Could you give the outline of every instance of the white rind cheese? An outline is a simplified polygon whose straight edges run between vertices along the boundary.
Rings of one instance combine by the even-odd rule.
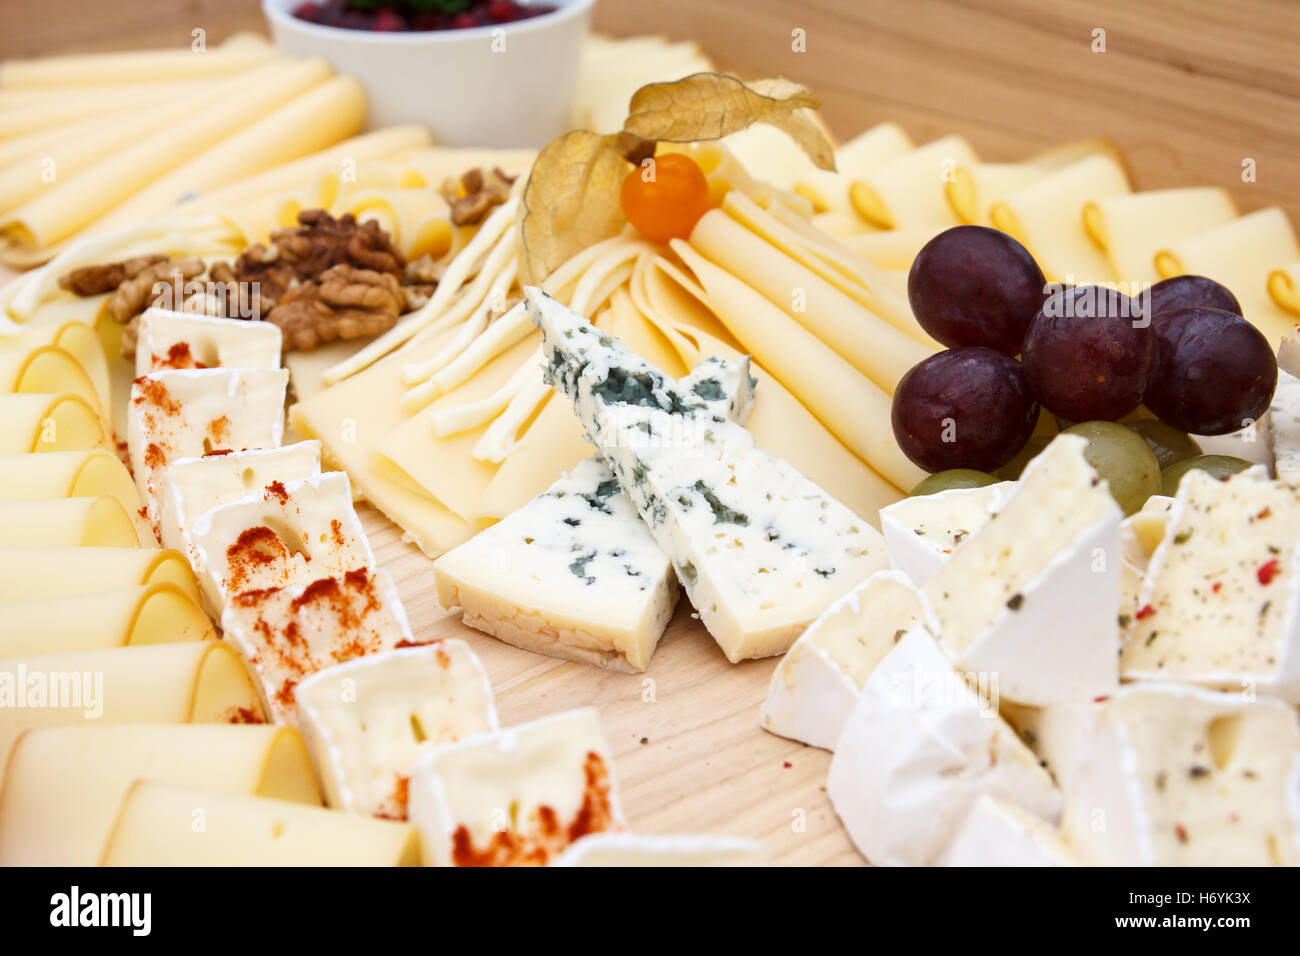
[[[282,336],[280,328],[269,322],[225,318],[154,308],[145,309],[139,320],[136,353],[136,376],[164,370],[227,368],[259,368],[276,369],[280,367]]]
[[[536,289],[528,289],[525,297],[532,319],[543,330],[547,379],[571,400],[588,437],[611,468],[675,570],[707,629],[731,662],[783,653],[807,626],[835,600],[889,562],[882,536],[867,523],[785,462],[757,448],[749,431],[719,415],[706,422],[689,414],[701,400],[576,314]]]
[[[445,607],[462,607],[464,623],[526,650],[628,672],[644,671],[674,610],[679,591],[672,567],[608,467],[597,457],[580,464],[523,507],[434,561],[439,601]],[[682,381],[684,387],[706,386],[701,415],[747,414],[752,404],[748,364],[709,360]],[[733,407],[733,398],[742,396],[740,407]]]
[[[691,835],[650,836],[632,833],[600,833],[584,837],[573,844],[551,865],[563,867],[727,867],[768,866],[769,855],[765,845],[755,841],[735,838]]]
[[[1272,449],[1276,478],[1293,485],[1300,485],[1300,378],[1279,368],[1277,384],[1270,410]]]
[[[1067,796],[1066,839],[1085,862],[1094,865],[1151,866],[1220,866],[1297,865],[1300,861],[1300,729],[1295,711],[1281,702],[1176,685],[1136,685],[1125,688],[1109,702],[1089,740],[1090,747],[1080,775]]]
[[[328,805],[342,810],[405,820],[410,773],[420,755],[435,747],[499,729],[489,680],[480,660],[464,641],[452,639],[365,656],[320,671],[302,680],[295,689],[302,732],[318,768]]]
[[[1199,470],[1184,476],[1163,539],[1151,559],[1138,600],[1139,608],[1126,630],[1120,666],[1125,679],[1173,681],[1226,690],[1264,693],[1300,703],[1300,545],[1300,489],[1249,471],[1220,482]]]
[[[1061,435],[1027,466],[1019,482],[993,517],[956,551],[924,588],[939,620],[942,644],[961,670],[999,675],[1001,694],[1014,701],[1038,706],[1086,701],[1113,691],[1118,683],[1120,572],[1120,510],[1083,455],[1087,440],[1075,435]]]
[[[1061,797],[1051,779],[1017,735],[999,716],[995,705],[970,688],[923,625],[917,625],[884,658],[868,680],[838,742],[827,781],[828,796],[856,846],[870,862],[882,865],[934,865],[978,797],[987,794],[1006,800],[1054,824],[1060,817]]]
[[[425,863],[440,866],[491,866],[548,865],[572,843],[589,834],[626,828],[617,793],[612,758],[594,708],[570,711],[431,750],[418,760],[411,777],[409,820],[419,830]]]
[[[1194,434],[1190,436],[1199,446],[1204,455],[1221,455],[1239,458],[1271,471],[1274,466],[1273,443],[1273,426],[1271,414],[1266,413],[1256,421],[1228,434],[1208,436]]]
[[[830,607],[796,641],[773,673],[768,694],[760,712],[760,724],[766,731],[832,751],[862,689],[875,667],[915,623],[923,623],[932,629],[938,627],[924,596],[901,571],[878,571]]]
[[[1096,731],[1101,712],[1105,705],[1104,701],[1078,704],[1062,704],[1042,708],[1024,707],[1003,701],[1000,710],[1003,717],[1014,729],[1061,788],[1066,791],[1078,778],[1080,764],[1087,749],[1089,737]]]
[[[908,497],[880,510],[881,528],[887,544],[892,566],[906,574],[917,587],[921,586],[934,576],[961,543],[982,528],[997,505],[1015,486],[1015,482],[1001,482],[980,488],[951,489],[928,495]]]
[[[976,800],[965,820],[940,859],[939,865],[950,867],[1068,867],[1079,865],[1057,829],[1010,803],[985,795]]]
[[[328,472],[266,488],[263,492],[221,505],[204,513],[194,522],[190,536],[199,561],[198,578],[206,603],[218,613],[232,595],[251,590],[297,586],[361,568],[375,568],[375,561],[361,523],[354,509],[350,482],[344,472]]]

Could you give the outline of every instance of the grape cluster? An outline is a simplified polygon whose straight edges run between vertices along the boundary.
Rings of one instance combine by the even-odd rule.
[[[919,324],[947,349],[919,363],[902,378],[893,397],[892,420],[896,440],[909,459],[933,474],[918,492],[970,486],[971,470],[1013,479],[1061,428],[1089,439],[1088,456],[1128,514],[1194,466],[1224,475],[1245,462],[1204,455],[1191,435],[1221,435],[1247,427],[1268,409],[1276,383],[1278,367],[1266,337],[1242,317],[1240,304],[1228,289],[1201,275],[1165,279],[1133,297],[1103,286],[1050,286],[1029,252],[1008,234],[981,226],[957,226],[936,236],[918,253],[908,277],[908,298]],[[954,470],[963,472],[955,485],[945,475]]]

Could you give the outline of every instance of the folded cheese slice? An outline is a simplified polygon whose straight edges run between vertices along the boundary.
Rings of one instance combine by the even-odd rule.
[[[0,346],[0,393],[72,394],[81,397],[102,416],[104,411],[102,400],[93,382],[74,355],[55,345],[46,344],[27,349],[11,349]]]
[[[179,552],[169,550],[99,547],[70,547],[0,547],[0,602],[27,601],[45,598],[53,598],[140,586],[173,584],[197,604],[199,597],[197,584],[187,561]]]
[[[135,361],[137,377],[164,370],[228,368],[256,368],[279,369],[283,333],[279,327],[268,322],[223,318],[151,307],[140,316]]]
[[[227,605],[220,619],[225,638],[238,646],[258,678],[267,711],[277,723],[298,723],[295,689],[303,679],[320,670],[358,658],[414,643],[403,607],[387,573],[359,568],[338,576],[321,578],[304,585],[248,591],[235,595]]]
[[[548,655],[633,672],[645,670],[675,607],[679,587],[669,560],[640,519],[634,505],[601,458],[584,461],[527,504],[434,562],[439,601],[445,607],[462,607],[464,623],[514,645]],[[754,394],[747,361],[712,359],[681,380],[681,387],[700,400],[699,415],[732,417],[742,423],[752,409]]]
[[[1279,366],[1277,384],[1269,410],[1271,447],[1274,460],[1274,473],[1278,479],[1292,485],[1300,485],[1300,379]]]
[[[5,603],[0,618],[0,657],[14,657],[118,647],[213,639],[217,634],[201,607],[182,588],[168,582],[50,598],[38,598]]]
[[[72,357],[92,383],[97,400],[93,402],[102,410],[109,406],[110,395],[108,365],[106,355],[92,322],[74,320],[70,321],[47,320],[43,315],[40,321],[26,323],[19,332],[0,336],[0,352],[12,351],[25,355],[31,354],[42,346],[55,346]]]
[[[57,394],[25,394],[0,394],[0,454],[13,454],[70,450],[85,450],[112,447],[108,432],[97,408],[80,395],[67,393]]]
[[[0,500],[0,548],[48,547],[139,548],[143,545],[152,548],[155,544],[150,533],[148,542],[143,542],[130,515],[117,498],[107,495],[95,497],[57,498],[30,500]]]
[[[1011,803],[983,794],[977,799],[939,860],[939,866],[956,867],[1067,867],[1079,864],[1055,827]]]
[[[1000,797],[1052,823],[1059,819],[1062,797],[1035,757],[998,715],[995,704],[986,698],[993,685],[987,682],[977,693],[953,667],[926,628],[918,624],[886,655],[869,678],[839,740],[826,782],[829,797],[855,845],[870,862],[881,865],[934,865],[977,798],[984,794]]]
[[[550,865],[564,867],[736,867],[768,865],[769,855],[766,847],[759,842],[745,839],[699,835],[668,835],[664,836],[617,832],[605,832],[583,837],[571,845]]]
[[[938,627],[924,595],[900,571],[878,571],[828,608],[791,647],[773,673],[767,697],[760,712],[760,726],[773,733],[832,751],[865,683],[877,665],[914,624],[923,623],[934,632]]]
[[[277,799],[204,790],[184,789],[139,780],[126,795],[99,862],[102,866],[287,866],[419,866],[419,842],[413,829],[405,823],[370,818]]]
[[[887,562],[883,539],[876,530],[786,463],[757,448],[749,431],[722,417],[703,422],[691,414],[700,402],[675,382],[538,289],[524,293],[531,314],[545,335],[548,380],[572,401],[589,438],[611,468],[675,570],[706,626],[731,662],[782,653],[825,608]]]
[[[906,228],[936,224],[956,226],[959,222],[947,200],[945,186],[953,181],[957,167],[973,165],[979,160],[966,139],[953,135],[929,142],[854,180],[848,194],[853,207],[869,225],[882,229]]]
[[[104,449],[54,452],[35,454],[0,455],[0,499],[37,499],[111,496],[117,499],[133,522],[142,542],[151,542],[153,536],[137,489],[121,459]]]
[[[406,819],[411,771],[421,755],[435,747],[499,729],[489,680],[481,662],[464,641],[452,639],[370,655],[327,668],[304,679],[294,691],[301,718],[301,726],[320,773],[330,807],[394,819]]]
[[[1115,195],[1088,202],[1084,208],[1084,223],[1088,233],[1106,255],[1116,278],[1137,288],[1136,284],[1159,281],[1160,275],[1155,258],[1159,252],[1186,238],[1200,234],[1230,221],[1237,216],[1235,203],[1224,189],[1209,187],[1191,187]]]
[[[918,588],[933,577],[958,546],[985,525],[998,504],[1015,486],[1014,482],[1004,482],[979,488],[950,489],[932,494],[907,497],[880,510],[880,523],[889,551],[892,567],[904,573]]]
[[[1225,690],[1264,693],[1300,704],[1300,528],[1300,489],[1247,472],[1222,482],[1196,470],[1183,478],[1162,539],[1152,556],[1139,597],[1139,608],[1126,631],[1120,665],[1122,675],[1131,680],[1174,681]]]
[[[417,761],[410,783],[410,820],[419,831],[425,864],[443,866],[508,866],[548,864],[576,840],[593,833],[626,828],[617,793],[612,757],[595,709],[569,711],[432,750]]]
[[[297,730],[286,727],[201,725],[125,724],[35,730],[20,737],[11,754],[0,794],[0,865],[94,866],[99,860],[123,799],[136,779],[227,793],[249,794],[320,806],[320,795],[307,749]]]
[[[345,472],[328,472],[290,482],[272,483],[258,493],[213,508],[199,515],[190,529],[190,541],[197,559],[198,577],[207,606],[216,614],[237,594],[252,590],[301,586],[318,579],[376,567],[362,524],[354,509],[350,482]]]
[[[1095,731],[1089,735],[1087,756],[1079,777],[1068,794],[1065,827],[1068,841],[1088,864],[1130,866],[1300,866],[1300,729],[1294,709],[1280,702],[1181,686],[1143,684],[1124,688],[1104,708]]]
[[[1015,702],[1036,705],[1085,701],[1112,692],[1118,684],[1118,625],[1121,558],[1119,544],[1121,511],[1084,456],[1087,441],[1076,435],[1060,435],[1029,464],[994,516],[961,545],[924,587],[940,622],[940,641],[962,671],[999,674],[1001,693]]]

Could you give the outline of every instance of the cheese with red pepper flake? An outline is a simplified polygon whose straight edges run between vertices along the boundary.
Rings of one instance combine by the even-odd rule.
[[[563,867],[739,867],[768,865],[768,852],[764,845],[755,841],[726,837],[686,835],[652,836],[630,833],[600,833],[582,838],[567,849],[552,865]]]
[[[1295,711],[1281,702],[1176,685],[1145,685],[1124,688],[1105,707],[1090,737],[1079,777],[1067,793],[1066,834],[1068,842],[1088,864],[1135,866],[1247,866],[1300,864],[1300,728]]]
[[[1192,471],[1182,480],[1163,539],[1153,555],[1138,599],[1140,610],[1126,630],[1120,669],[1126,679],[1175,681],[1226,690],[1260,692],[1300,703],[1300,612],[1297,544],[1300,540],[1300,489],[1247,472],[1221,482],[1200,471]]]
[[[626,828],[616,789],[612,757],[594,708],[570,711],[431,750],[417,761],[410,783],[409,821],[419,830],[425,863],[440,866],[499,866],[548,865],[573,843],[589,834]]]
[[[256,494],[208,510],[195,521],[190,534],[199,562],[198,577],[206,603],[218,614],[232,595],[251,590],[298,586],[323,577],[336,576],[355,569],[375,567],[374,557],[354,506],[348,476],[342,472],[327,472],[299,480],[271,485]]]
[[[1294,485],[1300,485],[1300,379],[1284,370],[1279,369],[1277,384],[1270,410],[1272,448],[1275,473],[1278,479]]]
[[[1060,436],[1027,466],[1019,482],[984,526],[962,544],[924,588],[939,620],[941,642],[961,670],[1000,674],[1002,695],[1016,702],[1040,706],[1090,700],[1117,687],[1118,626],[1120,590],[1120,510],[1084,456],[1085,438],[1069,434]]]
[[[303,679],[295,691],[303,734],[318,768],[329,806],[344,810],[397,819],[406,819],[410,775],[419,755],[435,747],[499,729],[489,680],[480,660],[464,641],[451,639],[369,655],[325,669]]]
[[[892,567],[905,573],[917,587],[925,584],[949,558],[957,547],[984,526],[999,501],[1015,487],[1015,482],[1002,482],[979,488],[950,489],[933,494],[908,497],[880,510],[881,527],[889,552]]]
[[[949,867],[1068,867],[1079,865],[1056,828],[1010,803],[985,795],[977,800],[939,861],[939,865]]]
[[[216,368],[280,368],[282,334],[279,327],[269,322],[224,318],[149,307],[140,317],[136,350],[136,376],[163,370]]]
[[[321,578],[299,586],[250,591],[233,596],[220,619],[225,638],[238,646],[258,679],[267,710],[276,723],[299,723],[295,692],[299,683],[319,670],[414,642],[405,613],[392,582],[385,572],[360,569],[338,576]]]

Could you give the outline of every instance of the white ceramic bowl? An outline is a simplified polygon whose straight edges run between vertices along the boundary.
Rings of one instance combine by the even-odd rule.
[[[513,23],[447,31],[388,33],[326,27],[296,19],[290,12],[302,0],[262,0],[276,46],[288,54],[326,57],[338,71],[358,77],[368,95],[368,123],[371,128],[416,122],[429,126],[438,144],[453,146],[510,147],[539,147],[568,129],[580,55],[594,0],[544,0],[559,8],[552,13]]]

